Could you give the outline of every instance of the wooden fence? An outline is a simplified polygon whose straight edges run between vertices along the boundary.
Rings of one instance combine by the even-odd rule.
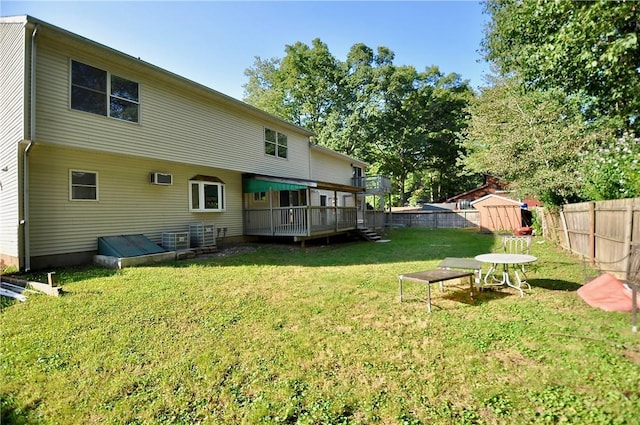
[[[394,225],[398,225],[410,227],[445,228],[478,228],[480,224],[480,212],[476,210],[464,210],[462,211],[420,211],[389,213],[387,219],[387,223]]]
[[[611,272],[619,277],[624,277],[630,258],[631,247],[636,245],[640,246],[640,198],[607,201],[591,202],[564,205],[559,211],[549,211],[545,209],[539,209],[538,214],[542,219],[544,237],[559,244],[564,248],[576,254],[581,256],[601,270]]]

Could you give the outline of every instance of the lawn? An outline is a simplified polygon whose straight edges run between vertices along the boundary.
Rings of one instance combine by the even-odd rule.
[[[496,249],[499,239],[473,231],[406,228],[390,230],[388,243],[348,242],[325,245],[245,245],[221,252],[234,253],[153,266],[113,270],[95,268],[57,270],[57,278],[67,293],[64,297],[30,296],[26,303],[2,302],[0,353],[2,423],[35,424],[197,424],[311,423],[322,424],[528,424],[533,423],[636,424],[640,413],[640,334],[630,332],[630,314],[605,312],[588,306],[575,293],[585,276],[581,262],[537,237],[531,251],[540,259],[528,275],[533,288],[523,299],[513,290],[484,291],[471,298],[465,284],[452,282],[444,293],[433,290],[434,312],[427,314],[423,286],[405,281],[405,291],[413,298],[399,304],[397,274],[433,268],[446,256],[469,257]]]

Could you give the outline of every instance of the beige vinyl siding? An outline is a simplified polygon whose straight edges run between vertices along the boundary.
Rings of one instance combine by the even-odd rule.
[[[26,53],[25,44],[25,31],[22,23],[1,23],[0,28],[0,180],[0,245],[0,258],[8,264],[17,264],[19,255],[19,233],[20,229],[19,204],[19,142],[23,140],[25,132],[25,73],[26,69],[25,58]]]
[[[39,144],[34,146],[30,155],[31,167],[31,253],[33,257],[65,253],[97,250],[97,236],[132,234],[143,234],[156,243],[161,243],[162,232],[175,231],[188,231],[188,224],[198,222],[213,223],[218,227],[228,227],[227,236],[242,235],[242,206],[241,173],[205,167],[79,150],[50,145]],[[216,176],[225,182],[226,202],[226,212],[189,213],[189,179],[198,174]],[[72,169],[98,172],[99,201],[69,201],[69,173]],[[149,181],[149,172],[164,172],[173,174],[173,186],[152,185]]]
[[[350,160],[346,157],[342,158],[332,155],[326,153],[316,149],[311,149],[311,178],[315,180],[339,184],[350,185],[352,184],[352,168]],[[361,166],[360,164],[354,164]]]
[[[213,92],[184,87],[184,82],[176,80],[174,85],[167,83],[166,76],[160,76],[154,68],[124,62],[113,55],[101,55],[97,50],[92,54],[79,50],[67,49],[64,44],[56,44],[44,34],[39,40],[38,53],[38,113],[37,140],[89,149],[226,169],[241,172],[250,172],[288,177],[309,178],[309,147],[306,135],[273,123],[269,123],[217,99]],[[71,58],[139,83],[140,101],[140,123],[136,124],[69,109],[69,69]],[[265,155],[263,133],[265,126],[288,135],[289,158],[285,160]]]

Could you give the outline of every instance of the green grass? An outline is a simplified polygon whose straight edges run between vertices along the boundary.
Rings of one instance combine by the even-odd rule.
[[[26,303],[3,302],[1,315],[2,337],[0,347],[2,424],[90,424],[298,423],[305,424],[527,424],[532,423],[633,424],[640,414],[640,335],[631,332],[629,314],[605,312],[588,306],[575,294],[584,277],[581,263],[546,242],[536,239],[531,252],[540,259],[529,275],[533,290],[522,299],[514,290],[484,291],[471,299],[465,284],[453,282],[444,294],[433,290],[434,313],[428,315],[424,301],[424,286],[406,281],[404,287],[413,298],[399,304],[397,274],[435,267],[444,256],[472,256],[495,249],[499,242],[493,237],[466,230],[410,229],[392,230],[389,243],[350,242],[325,246],[253,245],[251,252],[115,271],[97,268],[57,270],[57,278],[68,294],[60,298],[31,295]]]

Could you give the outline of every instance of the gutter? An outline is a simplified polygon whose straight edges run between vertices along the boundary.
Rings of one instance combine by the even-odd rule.
[[[29,178],[28,155],[33,145],[36,134],[35,130],[36,122],[36,80],[35,76],[36,66],[36,45],[35,41],[39,26],[36,24],[31,36],[30,67],[30,106],[29,129],[29,140],[23,154],[23,216],[21,223],[23,226],[24,248],[24,266],[25,271],[30,271],[31,267],[30,256],[30,237],[29,214],[30,197],[29,188]]]

